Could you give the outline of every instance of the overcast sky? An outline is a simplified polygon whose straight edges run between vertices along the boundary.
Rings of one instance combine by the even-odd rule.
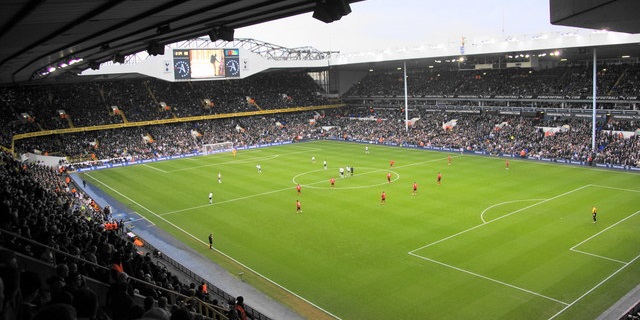
[[[313,18],[311,13],[296,16],[236,30],[235,38],[251,38],[291,48],[296,47],[311,46],[323,51],[359,52],[363,51],[415,46],[423,44],[435,44],[452,41],[460,41],[462,36],[470,38],[489,36],[532,34],[543,32],[577,30],[575,28],[552,26],[549,21],[549,0],[406,0],[367,0],[351,4],[352,13],[337,21],[327,24]]]

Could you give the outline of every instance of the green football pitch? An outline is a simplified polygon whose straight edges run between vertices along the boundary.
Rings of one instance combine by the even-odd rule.
[[[507,170],[504,158],[467,155],[373,145],[365,153],[365,145],[330,141],[317,141],[278,146],[196,157],[91,172],[81,175],[144,217],[234,273],[243,269],[246,281],[309,318],[372,319],[593,319],[640,283],[640,175],[635,173],[512,159]],[[216,250],[208,250],[207,235],[214,232]],[[339,168],[354,167],[354,174],[340,177]],[[598,209],[597,222],[592,222],[592,206]],[[296,200],[301,201],[302,213],[296,212]],[[412,194],[413,182],[418,184],[417,194]],[[213,191],[213,205],[209,204],[208,194]],[[300,196],[295,189],[298,183],[303,187]],[[387,195],[386,203],[381,203],[382,191]],[[335,187],[330,187],[330,178],[336,178]],[[435,181],[441,171],[441,185]]]

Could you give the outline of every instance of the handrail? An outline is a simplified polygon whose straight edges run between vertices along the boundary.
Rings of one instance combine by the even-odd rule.
[[[173,298],[170,302],[174,303],[180,298],[186,302],[191,302],[195,303],[196,311],[203,315],[210,318],[218,317],[219,319],[226,320],[228,319],[225,313],[223,313],[224,309],[216,307],[195,297],[191,297],[156,285],[152,283],[130,276],[129,279],[142,285],[148,286],[160,291],[167,293],[167,296]],[[100,265],[51,247],[28,238],[24,237],[6,229],[0,228],[0,233],[9,235],[18,239],[29,243],[35,246],[40,247],[53,252],[56,254],[64,256],[68,259],[87,264],[104,271],[110,271],[110,268]],[[53,255],[54,261],[48,261],[53,266],[55,266],[55,255]]]
[[[232,301],[236,298],[213,284],[210,283],[189,269],[184,266],[174,259],[164,254],[161,254],[160,257],[166,262],[183,273],[188,276],[196,283],[206,283],[207,285],[208,291],[216,294],[224,299],[224,301]],[[272,319],[265,315],[245,304],[244,304],[245,311],[252,319],[257,320],[270,320]],[[137,235],[135,235],[143,241],[145,248],[152,252],[161,252],[152,245],[147,241]]]

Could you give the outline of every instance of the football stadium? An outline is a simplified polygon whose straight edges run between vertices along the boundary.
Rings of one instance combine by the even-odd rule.
[[[254,39],[233,37],[236,29],[303,14],[329,24],[356,13],[356,0],[225,1],[168,1],[160,3],[127,0],[68,4],[50,1],[17,1],[0,5],[7,21],[0,34],[0,79],[2,204],[0,234],[2,304],[0,319],[32,320],[47,319],[443,319],[640,319],[640,20],[634,14],[640,6],[630,0],[586,4],[580,1],[550,1],[550,22],[580,28],[574,33],[462,39],[455,43],[422,46],[418,49],[356,54],[286,47]]]

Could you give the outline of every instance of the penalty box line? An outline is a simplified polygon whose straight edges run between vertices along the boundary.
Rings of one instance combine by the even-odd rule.
[[[602,230],[593,235],[577,244],[570,248],[569,250],[575,252],[607,260],[612,261],[623,264],[628,264],[628,261],[623,261],[603,256],[575,249],[584,243],[594,238],[623,222],[639,213],[640,211],[636,211],[636,212],[624,218]]]
[[[523,210],[560,197],[588,187],[599,187],[615,189],[619,189],[600,185],[589,184],[569,191],[554,197],[515,211],[501,217],[462,231],[450,236],[443,238],[411,251],[408,254],[424,260],[428,261],[459,271],[465,273],[512,288],[538,296],[564,305],[565,307],[547,320],[552,320],[589,294],[595,290],[621,271],[640,258],[640,254],[630,261],[626,262],[581,251],[574,249],[577,247],[616,225],[634,216],[640,212],[639,210],[577,244],[568,250],[600,258],[617,262],[623,264],[622,266],[572,302],[568,303],[514,285],[457,267],[423,256],[416,254],[415,252],[428,247],[452,238],[510,215],[514,214]],[[620,189],[621,191],[640,192],[639,190],[626,189]]]
[[[218,166],[240,164],[244,164],[262,160],[267,161],[272,160],[281,156],[285,156],[302,153],[306,153],[310,150],[317,151],[322,149],[312,148],[307,148],[308,150],[302,151],[288,152],[249,158],[238,158],[233,160],[217,163],[208,163],[203,165],[191,166],[187,168],[177,169],[166,171],[166,173],[171,173],[202,168]],[[191,160],[198,161],[197,157],[191,157],[189,158],[183,158]],[[253,151],[264,151],[257,149],[250,149]],[[197,156],[200,157],[206,157],[204,156]]]
[[[201,165],[190,166],[185,168],[169,170],[170,171],[163,170],[147,164],[143,164],[152,169],[165,173],[169,174],[184,171],[197,169],[209,167],[221,166],[231,164],[240,164],[249,163],[253,161],[263,160],[268,161],[276,158],[280,155],[272,155],[270,156],[257,157],[246,159],[240,159],[217,163],[209,163]],[[188,159],[194,161],[200,161],[193,158],[195,157],[189,157],[191,158],[174,159],[170,161],[177,160],[186,160]]]
[[[575,252],[607,260],[623,264],[625,265],[630,262],[615,259],[575,249],[584,243],[592,239],[611,228],[628,219],[634,216],[640,212],[640,211],[636,211],[636,212],[624,218],[612,225],[606,228],[586,239],[570,248],[569,250]],[[589,186],[595,187],[615,190],[627,192],[631,192],[640,193],[640,190],[631,189],[615,187],[608,186],[602,185],[593,184]]]
[[[568,303],[527,289],[526,289],[495,279],[467,270],[414,253],[423,249],[456,237],[460,235],[476,229],[507,217],[519,212],[523,211],[536,206],[556,199],[591,186],[589,183],[589,185],[585,185],[547,199],[541,201],[523,208],[514,211],[500,217],[467,229],[433,242],[408,252],[408,254],[419,258],[425,260],[471,275],[515,289],[524,292],[567,306],[570,304]]]
[[[626,263],[607,277],[590,289],[582,295],[569,304],[564,307],[564,308],[554,315],[549,318],[548,320],[550,320],[554,319],[576,303],[605,283],[610,279],[630,265],[634,263],[639,257],[640,259],[640,254],[634,258],[630,261]]]
[[[413,254],[415,252],[445,241],[481,227],[488,225],[494,222],[510,216],[517,213],[531,208],[539,205],[556,199],[591,186],[590,183],[589,185],[585,185],[553,197],[540,201],[528,206],[519,209],[499,217],[491,220],[485,223],[480,224],[454,234],[435,241],[410,251],[409,254]]]
[[[566,306],[570,304],[568,303],[536,292],[530,290],[507,283],[496,279],[485,276],[480,274],[445,263],[429,258],[410,252],[409,254],[418,258],[432,262],[448,268],[449,268],[483,279],[500,284],[501,285],[521,291],[555,302]]]

